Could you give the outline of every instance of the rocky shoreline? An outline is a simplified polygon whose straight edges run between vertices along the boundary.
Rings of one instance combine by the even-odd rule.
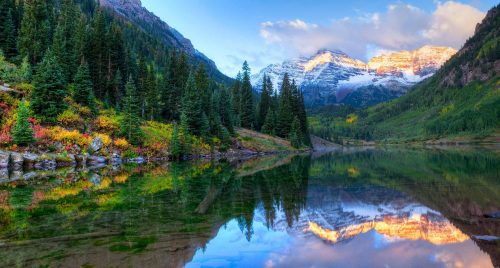
[[[46,153],[38,154],[30,152],[13,152],[0,150],[0,170],[14,171],[23,170],[52,170],[65,167],[82,167],[115,166],[129,163],[142,164],[151,162],[170,161],[174,160],[168,156],[162,157],[146,157],[140,156],[132,158],[122,158],[119,154],[115,153],[108,157],[96,155],[90,155],[86,154],[82,155]],[[256,152],[248,150],[231,150],[225,153],[215,152],[211,154],[185,156],[180,160],[213,159],[231,159],[240,158],[244,159],[250,157],[261,156],[284,153],[297,153],[295,152],[282,151],[266,152]]]

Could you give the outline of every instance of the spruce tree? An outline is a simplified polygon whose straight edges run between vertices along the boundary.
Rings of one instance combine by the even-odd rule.
[[[19,72],[21,80],[23,80],[20,82],[29,83],[30,83],[32,78],[32,69],[30,64],[28,60],[28,57],[24,57],[19,68]]]
[[[262,89],[260,101],[258,108],[258,112],[257,129],[260,130],[264,124],[267,116],[267,113],[271,107],[271,93],[269,87],[269,81],[266,75],[264,75]]]
[[[12,9],[8,9],[7,15],[3,21],[3,32],[0,33],[2,36],[3,41],[0,45],[0,48],[4,53],[7,59],[11,59],[15,57],[17,53],[16,40],[16,31],[12,15]],[[2,23],[1,20],[0,23]]]
[[[202,139],[206,142],[209,142],[210,140],[210,132],[211,128],[210,127],[210,123],[208,118],[206,114],[203,111],[202,115],[200,127],[200,135]]]
[[[187,131],[192,134],[199,135],[201,132],[201,127],[203,116],[201,97],[196,87],[196,84],[193,73],[191,73],[187,81],[182,100],[182,114],[187,125]]]
[[[31,98],[31,107],[35,114],[39,116],[43,121],[51,123],[55,122],[58,115],[64,111],[67,106],[64,99],[68,94],[64,78],[61,70],[55,58],[49,50],[41,63],[37,65],[36,71],[37,71],[33,81],[34,87]]]
[[[293,115],[292,110],[293,109],[292,98],[291,86],[288,73],[285,73],[281,87],[280,95],[279,100],[279,107],[277,112],[276,133],[279,136],[285,138],[289,136],[293,119]]]
[[[243,73],[241,85],[240,110],[240,118],[242,127],[251,129],[254,127],[255,123],[254,109],[253,100],[252,86],[250,80],[250,68],[245,60],[243,67]]]
[[[232,116],[233,118],[232,120],[235,126],[241,127],[240,109],[241,105],[241,91],[242,77],[240,72],[239,72],[236,77],[235,82],[233,85],[231,92]]]
[[[179,127],[176,125],[178,124],[174,124],[173,130],[170,143],[170,152],[171,156],[175,159],[179,159],[182,153],[182,147],[179,135]]]
[[[266,115],[266,118],[262,127],[261,131],[266,134],[271,135],[275,135],[276,133],[276,129],[275,131],[276,125],[276,117],[275,112],[270,109],[269,109]]]
[[[299,117],[295,117],[291,125],[291,131],[289,137],[291,145],[295,148],[299,148],[302,147],[302,143],[303,137],[302,139],[302,134],[300,126],[300,122],[298,118]]]
[[[92,18],[91,27],[88,44],[86,50],[86,59],[88,59],[90,71],[94,88],[94,92],[97,98],[102,99],[106,96],[106,74],[108,61],[106,55],[108,44],[106,44],[106,28],[104,14],[99,9]]]
[[[182,149],[182,155],[190,155],[192,149],[191,144],[192,146],[191,135],[189,130],[189,126],[188,119],[186,115],[187,114],[182,113],[180,119],[180,131],[179,129],[180,138]]]
[[[14,143],[18,145],[27,145],[36,141],[34,137],[34,131],[29,121],[28,120],[30,112],[28,107],[25,101],[21,101],[18,107],[16,112],[17,118],[12,134]]]
[[[140,108],[139,100],[137,96],[137,91],[134,82],[131,77],[130,77],[125,87],[126,94],[122,100],[122,105],[123,113],[124,117],[121,123],[122,134],[131,144],[138,145],[141,143],[143,137],[143,133],[141,129],[141,125]]]
[[[51,1],[43,0],[30,0],[28,1],[24,1],[23,14],[20,31],[19,30],[18,47],[19,51],[22,57],[28,56],[31,64],[37,64],[42,60],[43,56],[50,44],[51,36],[51,20],[50,11]]]
[[[196,83],[196,87],[201,95],[202,97],[202,107],[209,107],[211,103],[211,99],[210,84],[209,78],[205,68],[204,64],[199,64],[196,71],[195,78]]]
[[[160,96],[158,90],[158,86],[154,72],[155,71],[149,71],[148,76],[146,82],[147,97],[146,98],[146,118],[149,120],[155,120],[159,118],[160,108]]]
[[[225,127],[230,134],[234,134],[234,124],[232,112],[233,111],[230,94],[226,88],[222,88],[220,91],[219,100],[219,112],[221,124]]]
[[[93,92],[93,88],[89,69],[87,63],[82,62],[78,69],[74,79],[74,95],[73,97],[76,102],[84,106],[88,106],[95,115],[97,113],[94,93]]]

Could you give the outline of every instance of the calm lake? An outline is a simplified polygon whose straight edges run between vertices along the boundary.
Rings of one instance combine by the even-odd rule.
[[[492,267],[500,265],[500,242],[479,241],[475,236],[500,236],[500,220],[485,218],[483,214],[500,211],[500,150],[460,148],[410,149],[397,148],[383,149],[352,149],[322,154],[266,157],[237,163],[224,161],[181,163],[86,170],[66,169],[46,172],[0,173],[0,267],[344,267]]]

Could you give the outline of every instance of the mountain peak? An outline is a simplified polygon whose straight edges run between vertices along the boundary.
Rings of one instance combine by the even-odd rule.
[[[343,55],[347,56],[347,54],[342,51],[338,49],[330,49],[324,48],[317,51],[316,55],[328,53],[333,54]]]
[[[341,66],[349,68],[353,68],[364,69],[365,67],[363,62],[354,59],[350,57],[345,53],[339,50],[320,49],[315,55],[308,59],[308,61],[302,64],[303,68],[304,68],[304,72],[309,72],[313,71],[316,67],[331,63]]]

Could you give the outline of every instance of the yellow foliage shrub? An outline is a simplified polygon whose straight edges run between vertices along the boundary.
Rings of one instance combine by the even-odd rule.
[[[356,123],[358,120],[358,116],[355,114],[352,114],[348,115],[348,116],[346,120],[346,123],[351,124]]]
[[[60,142],[66,145],[71,145],[76,144],[80,146],[81,147],[85,147],[89,145],[91,141],[92,140],[90,136],[85,134],[81,134],[79,131],[75,130],[70,131],[61,127],[53,127],[48,129],[47,130],[47,137],[52,140]]]
[[[84,123],[81,117],[72,111],[72,110],[69,109],[65,111],[57,117],[57,121],[61,124],[65,126],[78,126]]]
[[[107,134],[99,133],[95,133],[93,136],[93,138],[100,137],[103,142],[103,144],[106,148],[107,147],[112,144],[112,139]]]
[[[98,130],[111,134],[116,132],[119,130],[120,126],[118,118],[116,117],[102,115],[98,117],[97,118],[94,122]]]
[[[124,150],[128,149],[130,145],[126,139],[122,138],[119,138],[115,140],[113,144],[118,148],[122,150]]]

